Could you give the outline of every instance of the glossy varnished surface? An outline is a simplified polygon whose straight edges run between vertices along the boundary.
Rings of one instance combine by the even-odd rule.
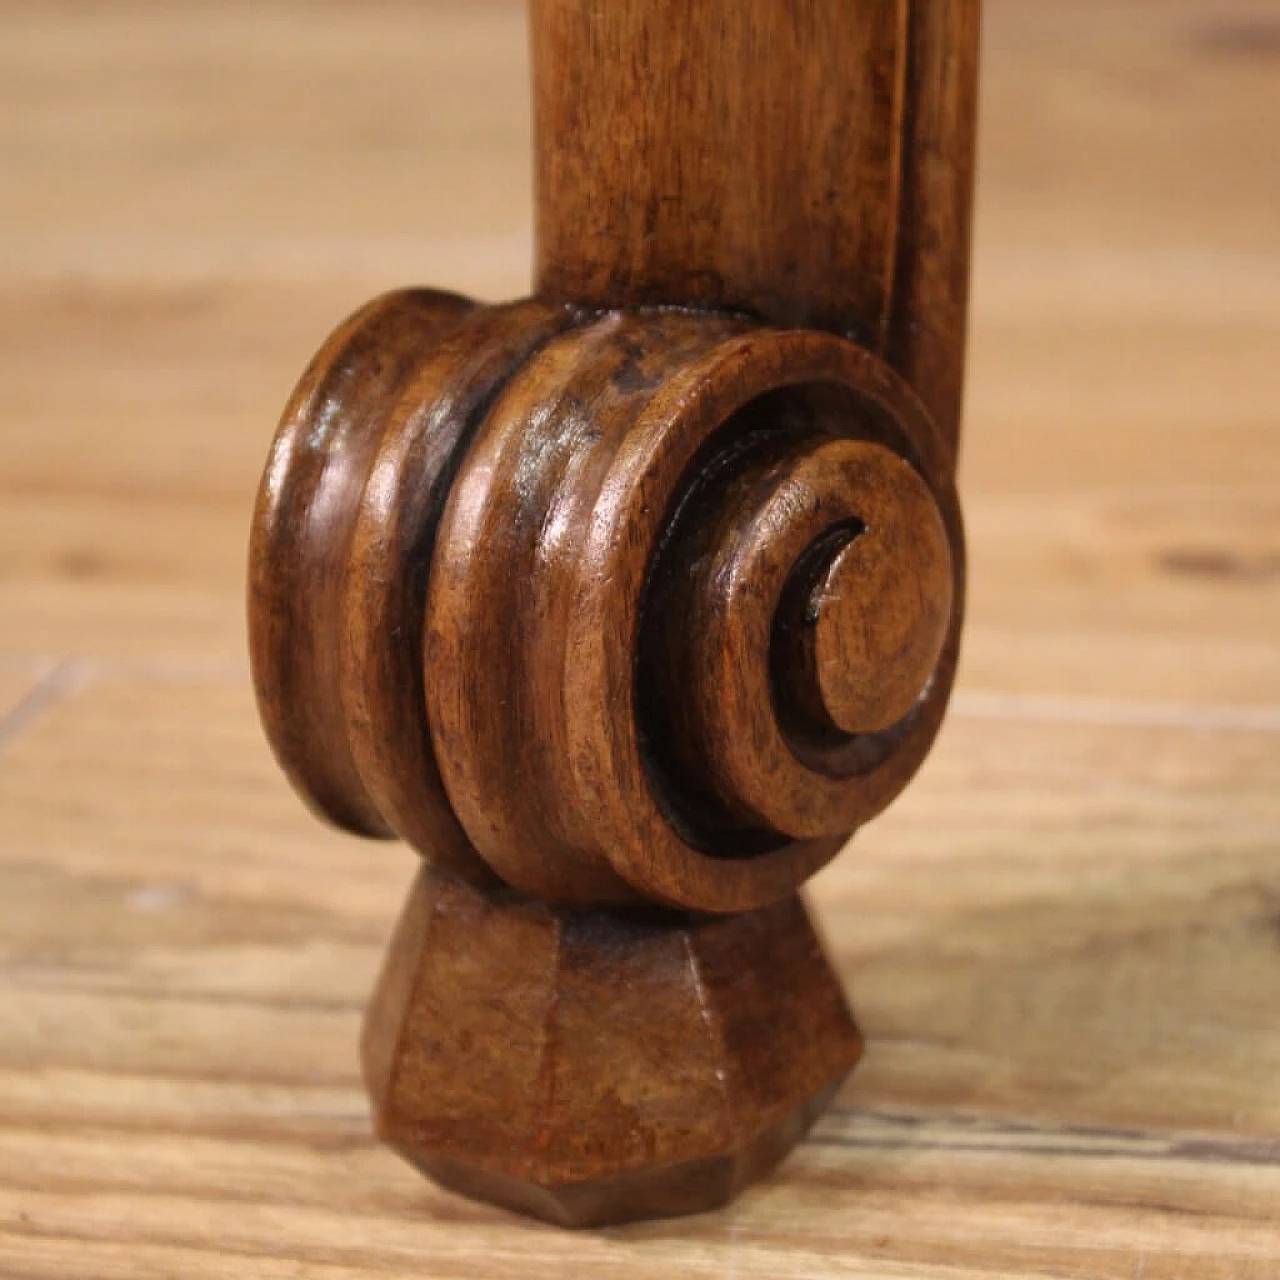
[[[778,1179],[720,1216],[572,1238],[437,1193],[373,1143],[354,1050],[361,1010],[414,867],[408,854],[323,833],[290,795],[261,741],[242,653],[244,526],[269,421],[334,317],[407,277],[500,298],[522,289],[527,261],[522,15],[501,5],[224,8],[5,8],[3,269],[0,737],[0,984],[0,1272],[17,1275],[343,1276],[458,1275],[794,1275],[1263,1277],[1277,1268],[1275,927],[1277,664],[1275,296],[1275,36],[1263,6],[993,4],[990,8],[971,405],[964,478],[974,573],[965,667],[952,720],[914,789],[815,885],[815,904],[870,1041],[864,1065]],[[428,102],[420,133],[394,123]],[[442,20],[449,38],[406,40]]]
[[[441,1185],[568,1226],[601,1226],[719,1208],[779,1163],[831,1099],[861,1047],[836,980],[794,893],[909,784],[936,738],[954,683],[965,601],[964,544],[955,480],[956,421],[931,419],[932,373],[904,361],[918,386],[881,358],[894,326],[926,336],[933,361],[961,370],[964,326],[945,323],[968,284],[973,113],[946,98],[957,76],[966,102],[975,92],[976,11],[968,6],[944,68],[915,65],[942,8],[892,0],[853,11],[833,0],[799,11],[773,0],[733,6],[624,0],[610,5],[531,5],[539,245],[534,298],[491,307],[413,289],[379,299],[340,326],[309,365],[275,436],[255,507],[250,545],[249,630],[254,687],[274,752],[309,806],[355,835],[404,834],[425,861],[365,1024],[366,1073],[380,1136]],[[966,200],[921,239],[917,119],[940,110],[941,174]],[[895,299],[898,265],[929,288]],[[717,925],[671,912],[725,915]]]
[[[953,686],[965,603],[964,545],[955,482],[956,417],[931,418],[932,372],[883,360],[892,330],[909,327],[959,378],[965,325],[936,322],[967,294],[977,11],[967,4],[929,6],[891,0],[851,12],[830,0],[802,12],[768,0],[724,10],[715,4],[564,4],[530,6],[538,244],[534,299],[489,307],[421,289],[382,297],[339,326],[309,366],[276,434],[259,492],[250,544],[249,630],[255,688],[276,757],[310,806],[354,834],[402,834],[431,863],[475,881],[481,871],[541,900],[580,906],[639,903],[720,913],[760,908],[793,891],[908,785],[933,744]],[[940,175],[965,199],[924,234],[920,204]],[[917,66],[943,11],[957,16],[943,64]],[[928,117],[933,161],[924,182],[918,123]],[[897,274],[929,285],[895,298]]]

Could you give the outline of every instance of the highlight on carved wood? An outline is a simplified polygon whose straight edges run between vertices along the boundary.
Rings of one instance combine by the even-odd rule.
[[[536,109],[537,255],[535,296],[495,306],[424,288],[379,298],[334,332],[302,379],[274,439],[254,518],[250,576],[251,649],[262,720],[285,773],[317,814],[358,835],[404,838],[425,858],[367,1020],[363,1056],[379,1129],[391,1144],[444,1185],[574,1226],[713,1207],[767,1170],[797,1141],[858,1058],[861,1040],[795,891],[907,785],[938,734],[955,674],[964,602],[964,548],[954,480],[966,304],[977,2],[787,0],[533,0],[531,16]]]

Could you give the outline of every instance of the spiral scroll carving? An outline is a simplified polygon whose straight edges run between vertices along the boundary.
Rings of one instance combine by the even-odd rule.
[[[835,335],[764,328],[734,317],[677,311],[589,312],[534,300],[483,308],[451,295],[414,292],[381,299],[337,332],[308,372],[284,419],[264,481],[255,522],[251,616],[255,676],[268,733],[294,784],[324,816],[356,832],[402,835],[440,868],[565,904],[648,902],[715,913],[747,910],[789,894],[901,790],[925,756],[940,724],[954,676],[964,592],[963,543],[949,455],[916,397],[880,360]]]

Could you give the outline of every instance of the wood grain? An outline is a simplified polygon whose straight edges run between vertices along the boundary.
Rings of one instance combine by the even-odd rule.
[[[362,1055],[379,1137],[441,1186],[565,1226],[596,1227],[716,1209],[774,1170],[805,1135],[861,1054],[861,1039],[796,890],[911,781],[935,739],[954,685],[965,600],[965,559],[955,468],[970,252],[978,7],[874,3],[853,11],[833,0],[800,11],[774,0],[733,7],[640,0],[606,5],[531,4],[539,252],[533,299],[493,306],[414,288],[384,295],[341,324],[305,371],[271,444],[250,532],[248,616],[254,690],[272,749],[309,808],[357,836],[403,834],[424,858],[364,1022]],[[892,327],[911,336],[900,356],[916,386],[882,359]],[[946,420],[934,423],[920,396],[942,401]]]
[[[592,1264],[612,1273],[719,1275],[730,1256],[746,1274],[1071,1274],[1129,1277],[1142,1253],[1149,1273],[1176,1277],[1191,1258],[1208,1275],[1266,1274],[1280,1254],[1274,1218],[1280,1043],[1274,1029],[1274,833],[1280,817],[1274,733],[955,719],[915,792],[816,883],[816,907],[867,1025],[867,1062],[779,1179],[727,1212],[675,1228],[639,1227],[573,1241],[436,1193],[374,1147],[352,1045],[385,940],[413,867],[407,853],[373,860],[358,842],[319,830],[276,779],[246,685],[188,678],[179,684],[104,676],[11,748],[0,784],[0,840],[25,856],[4,861],[3,1127],[0,1136],[9,1258],[37,1275],[85,1258],[105,1274],[144,1274],[179,1256],[197,1274],[257,1274],[286,1252],[301,1274],[376,1274],[412,1264],[448,1276],[482,1260],[498,1274]],[[143,727],[123,751],[110,749],[124,720]]]
[[[874,351],[882,349],[892,290],[907,57],[908,0],[869,0],[853,13],[834,0],[804,6],[687,4],[674,0],[592,7],[565,0],[535,0],[531,13],[535,124],[537,288],[549,295],[604,306],[647,304],[729,308],[776,323],[841,331]]]
[[[977,1277],[1043,1275],[1270,1280],[1280,1267],[1276,905],[1280,439],[1275,418],[1280,299],[1274,15],[1260,3],[988,4],[970,395],[963,477],[974,571],[965,659],[951,721],[915,788],[815,885],[815,907],[869,1037],[865,1066],[778,1180],[723,1215],[570,1239],[436,1193],[373,1143],[353,1047],[380,950],[414,870],[411,858],[326,834],[297,807],[260,740],[243,652],[244,524],[265,445],[287,387],[336,314],[413,275],[486,296],[518,293],[529,257],[523,16],[519,5],[0,5],[0,390],[0,650],[22,698],[30,662],[75,655],[0,754],[0,1274],[23,1277],[496,1275]]]
[[[535,900],[476,888],[424,865],[410,891],[364,1022],[361,1057],[379,1137],[441,1186],[563,1226],[596,1227],[720,1209],[775,1168],[810,1130],[861,1055],[862,1040],[802,901],[794,894],[751,913],[693,917],[556,908]]]
[[[804,7],[740,4],[727,8],[668,0],[593,8],[565,0],[534,0],[531,10],[535,136],[536,289],[550,296],[601,306],[647,304],[729,308],[775,323],[832,330],[886,357],[920,394],[953,452],[958,439],[968,306],[980,4],[866,0],[852,12],[837,0],[819,0]]]

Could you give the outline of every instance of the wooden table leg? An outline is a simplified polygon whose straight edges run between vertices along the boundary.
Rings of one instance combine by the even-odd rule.
[[[698,1210],[720,1204],[786,1154],[857,1059],[861,1041],[796,890],[907,785],[937,735],[954,679],[963,614],[964,546],[954,482],[966,306],[977,26],[977,0],[750,0],[533,0],[538,246],[534,297],[496,307],[425,289],[380,298],[335,332],[303,378],[276,437],[254,518],[250,605],[254,675],[266,732],[295,787],[321,815],[359,834],[406,838],[425,858],[369,1013],[363,1060],[381,1134],[445,1185],[573,1226]]]

